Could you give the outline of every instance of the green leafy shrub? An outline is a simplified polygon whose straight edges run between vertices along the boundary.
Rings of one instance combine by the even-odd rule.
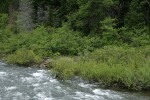
[[[37,63],[41,62],[41,60],[32,50],[21,49],[17,50],[14,54],[9,55],[6,59],[7,62],[9,63],[22,65],[29,66],[36,64],[39,64]]]
[[[84,54],[87,52],[92,51],[100,45],[98,41],[99,41],[99,38],[95,37],[86,37],[81,35],[81,33],[76,31],[70,30],[68,26],[65,25],[61,28],[52,29],[50,28],[49,30],[43,26],[40,26],[38,27],[30,33],[24,33],[12,35],[8,38],[6,42],[3,43],[4,47],[3,48],[5,53],[7,54],[12,53],[19,49],[24,48],[32,50],[41,57],[50,56],[52,56],[56,54],[67,55],[79,55]]]
[[[92,37],[86,37],[82,36],[80,32],[71,30],[69,28],[67,25],[64,25],[62,28],[58,28],[51,36],[51,40],[49,46],[52,50],[55,53],[59,52],[60,54],[65,55],[77,55],[81,53],[83,53],[87,51],[91,51],[94,50],[95,46],[94,41],[97,40],[95,37],[91,38]]]

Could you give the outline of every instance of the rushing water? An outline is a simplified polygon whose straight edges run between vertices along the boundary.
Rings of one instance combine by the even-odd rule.
[[[98,86],[85,83],[81,81],[67,82],[63,82],[59,81],[52,76],[50,71],[44,69],[32,68],[28,68],[20,67],[12,65],[8,65],[4,63],[0,62],[0,100],[150,100],[150,96],[142,94],[138,94],[125,92],[118,92],[110,90],[102,89],[98,88]]]

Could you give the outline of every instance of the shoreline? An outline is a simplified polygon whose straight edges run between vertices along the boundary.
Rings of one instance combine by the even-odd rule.
[[[136,93],[142,94],[146,96],[150,96],[150,91],[148,90],[135,90],[122,87],[115,85],[115,88],[113,85],[113,87],[102,84],[104,83],[95,82],[90,80],[82,79],[82,77],[76,76],[72,76],[75,77],[79,77],[80,80],[84,81],[89,84],[96,84],[99,88],[112,90],[120,92],[123,92]],[[72,81],[70,82],[75,81],[73,79],[75,78],[65,79],[61,79],[57,77],[58,76],[53,73],[52,74],[56,77],[55,78],[61,81]],[[52,69],[47,67],[33,66],[28,66],[30,67],[40,68],[48,70],[55,71]],[[0,62],[7,64],[5,60],[0,60]],[[27,66],[23,66],[23,65],[20,67],[27,67]],[[18,66],[20,65],[14,64],[12,64]]]
[[[47,60],[39,58],[33,51],[29,50],[24,51],[24,48],[22,51],[22,49],[11,55],[6,56],[7,59],[5,59],[7,63],[17,64],[20,65],[27,66],[36,65],[40,67],[40,65],[41,65],[45,66],[41,68],[46,68],[51,70],[55,74],[57,79],[65,80],[70,79],[73,77],[78,76],[90,82],[90,83],[95,82],[99,83],[103,85],[107,88],[114,88],[125,89],[135,91],[149,91],[150,89],[149,80],[150,82],[149,75],[150,70],[149,61],[149,55],[147,55],[149,52],[149,48],[145,49],[147,50],[146,52],[144,48],[140,49],[130,48],[125,49],[121,47],[104,47],[106,48],[99,49],[85,56],[69,56],[59,56],[51,59],[47,59]],[[29,61],[26,59],[30,59]]]

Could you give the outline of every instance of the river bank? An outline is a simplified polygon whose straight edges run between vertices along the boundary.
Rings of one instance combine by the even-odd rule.
[[[48,69],[52,70],[53,74],[56,74],[57,78],[64,80],[70,79],[73,77],[78,76],[82,78],[91,82],[96,82],[106,87],[113,88],[119,88],[131,90],[138,90],[149,91],[150,89],[150,49],[149,47],[139,48],[124,47],[120,47],[108,46],[110,47],[105,47],[101,49],[95,50],[95,51],[84,56],[68,57],[64,56],[54,57],[49,64],[45,65],[49,68]],[[6,59],[7,62],[10,63],[22,65],[27,65],[36,64],[38,65],[41,60],[37,55],[30,51],[26,52],[23,49],[21,53],[21,51],[19,51],[12,55],[7,56]]]
[[[140,49],[138,50],[134,48],[127,48],[105,47],[105,48],[97,50],[90,54],[86,56],[77,58],[73,57],[61,57],[54,61],[54,67],[52,68],[59,78],[63,79],[67,79],[72,77],[75,76],[79,76],[86,80],[88,80],[102,84],[105,86],[110,87],[117,87],[132,90],[144,90],[149,91],[150,89],[150,61],[149,50],[148,48],[146,52],[146,48]]]
[[[56,100],[60,100],[58,99],[65,100],[85,100],[83,99],[90,100],[149,100],[149,94],[143,93],[123,91],[119,90],[119,91],[101,88],[99,85],[95,84],[89,84],[88,82],[81,80],[78,78],[75,79],[70,81],[65,81],[57,80],[49,70],[41,68],[31,67],[24,67],[13,65],[11,65],[0,62],[0,81],[1,79],[0,86],[1,87],[0,94],[0,99],[5,100],[14,100],[12,99],[21,100],[19,99],[24,100],[24,99],[28,100],[32,99],[33,100],[51,100],[49,99]]]

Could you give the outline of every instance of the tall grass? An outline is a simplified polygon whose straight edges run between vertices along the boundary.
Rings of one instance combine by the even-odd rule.
[[[22,65],[27,66],[31,66],[37,64],[39,64],[41,62],[41,58],[35,54],[32,50],[23,49],[19,49],[13,54],[11,54],[7,56],[6,60],[8,63]]]
[[[105,47],[101,49],[99,49],[88,55],[83,57],[74,58],[68,57],[62,57],[55,60],[53,64],[53,68],[52,68],[59,78],[63,79],[67,79],[71,78],[75,76],[79,76],[87,80],[92,81],[99,82],[104,84],[108,86],[116,86],[130,89],[139,90],[145,89],[149,90],[150,88],[150,47],[141,48],[121,47],[116,47],[108,46],[110,47]]]

